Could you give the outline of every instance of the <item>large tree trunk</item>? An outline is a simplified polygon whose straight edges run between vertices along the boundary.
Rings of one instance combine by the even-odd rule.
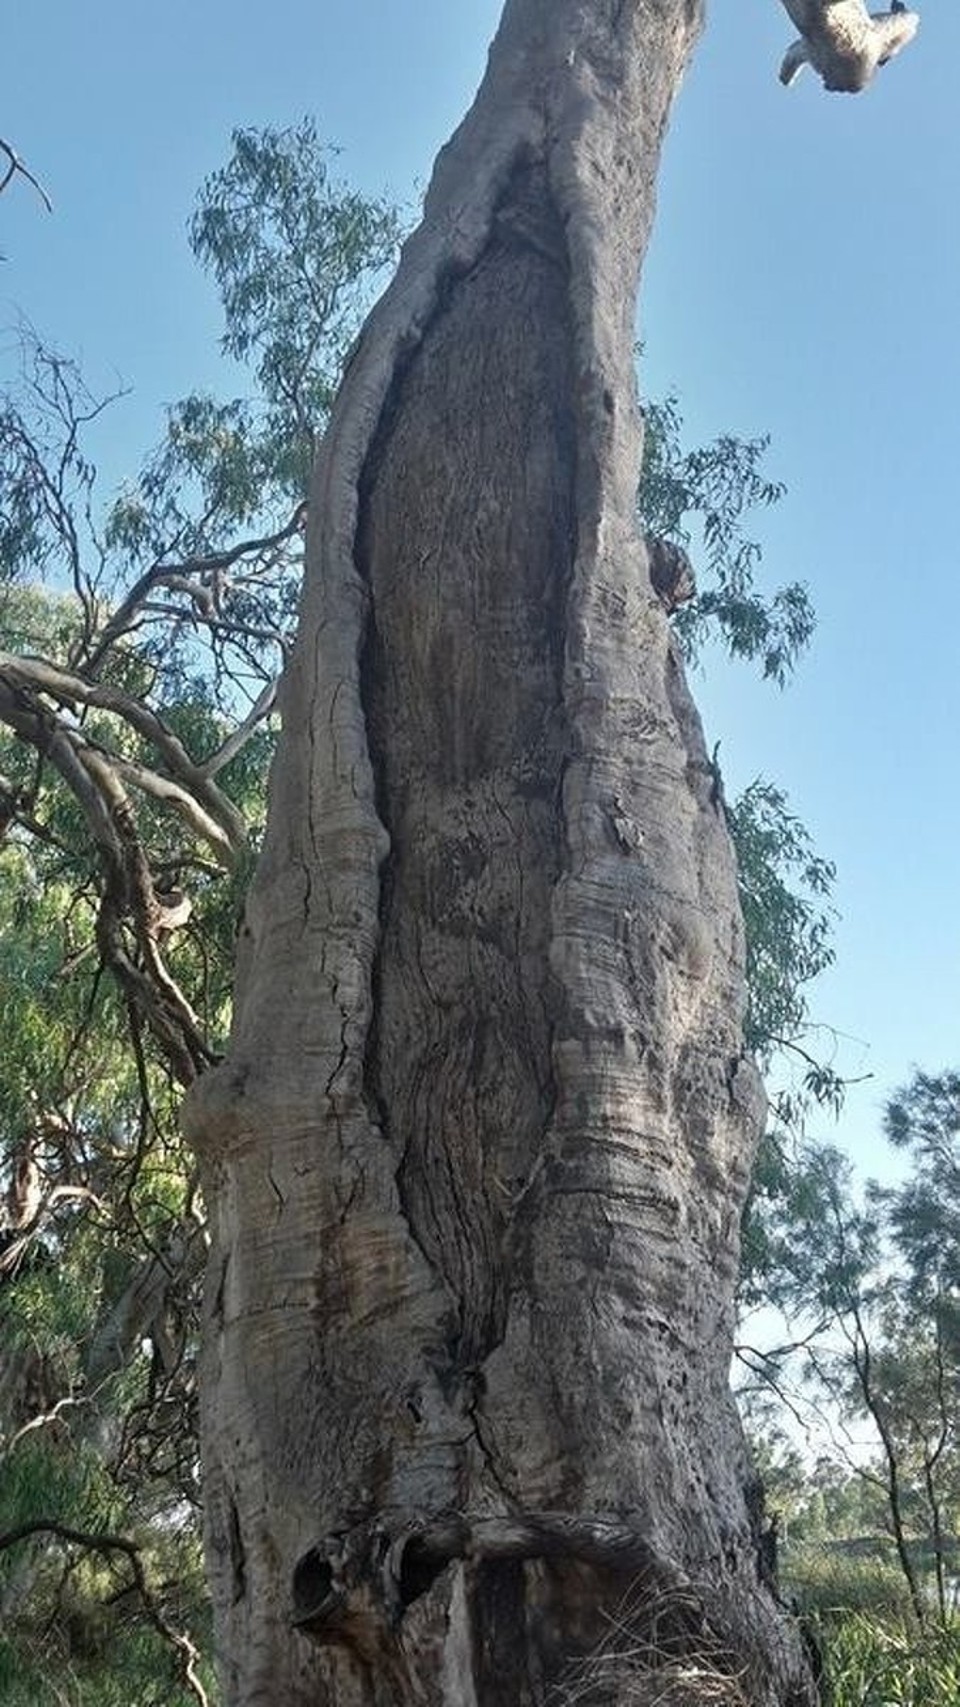
[[[768,1704],[807,1700],[806,1671],[765,1579],[751,1478],[727,1384],[739,1221],[762,1106],[755,1073],[742,1048],[743,953],[730,850],[703,740],[633,519],[640,435],[633,380],[633,310],[667,112],[701,19],[700,0],[509,0],[475,106],[438,160],[422,222],[353,356],[315,477],[300,643],[286,681],[267,839],[243,933],[236,1024],[228,1061],[192,1093],[187,1125],[203,1161],[212,1232],[205,1349],[204,1438],[209,1557],[227,1702],[278,1707],[512,1707],[549,1701],[640,1701],[637,1672],[659,1660],[656,1700],[695,1700],[697,1675],[738,1673],[725,1698]]]

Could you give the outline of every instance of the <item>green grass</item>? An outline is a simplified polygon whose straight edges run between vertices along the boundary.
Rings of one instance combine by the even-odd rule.
[[[197,1696],[183,1685],[171,1648],[151,1631],[115,1628],[108,1619],[98,1626],[91,1617],[83,1630],[71,1628],[72,1650],[61,1640],[13,1643],[0,1638],[0,1707],[197,1707]],[[218,1699],[210,1666],[202,1665],[203,1679],[211,1704]]]
[[[911,1614],[910,1596],[904,1576],[892,1555],[892,1546],[879,1537],[875,1549],[866,1554],[852,1555],[844,1551],[820,1545],[808,1545],[791,1548],[783,1560],[782,1585],[785,1592],[798,1603],[804,1613],[819,1620],[861,1613],[908,1621]]]
[[[930,1621],[922,1630],[918,1627],[902,1572],[898,1569],[889,1542],[878,1537],[875,1544],[852,1550],[810,1545],[790,1549],[785,1561],[784,1582],[822,1653],[825,1675],[821,1686],[826,1707],[960,1707],[960,1618],[941,1624],[934,1617],[934,1601],[930,1599]]]
[[[955,1707],[960,1701],[960,1628],[957,1624],[921,1630],[859,1611],[841,1618],[822,1632],[827,1683],[826,1699],[832,1707]]]

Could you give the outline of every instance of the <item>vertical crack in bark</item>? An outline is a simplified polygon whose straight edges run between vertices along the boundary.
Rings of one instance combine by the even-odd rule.
[[[246,1560],[239,1515],[235,1501],[229,1498],[229,1539],[230,1569],[232,1581],[232,1591],[234,1604],[242,1600],[246,1592]]]
[[[402,1199],[413,1235],[456,1301],[458,1323],[449,1358],[459,1370],[477,1366],[502,1335],[508,1301],[515,1201],[538,1164],[553,1105],[551,999],[547,961],[551,891],[563,855],[558,811],[564,738],[562,696],[566,598],[574,552],[576,466],[571,321],[564,233],[539,165],[524,161],[498,204],[488,246],[468,273],[448,277],[444,296],[419,345],[398,373],[361,481],[357,558],[371,597],[361,679],[379,811],[393,843],[381,891],[381,929],[365,1082],[395,1153]]]

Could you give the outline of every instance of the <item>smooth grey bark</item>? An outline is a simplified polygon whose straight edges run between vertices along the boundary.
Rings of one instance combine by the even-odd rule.
[[[755,1491],[728,1385],[739,1222],[763,1105],[756,1075],[742,1048],[743,946],[729,843],[702,735],[633,517],[641,438],[633,381],[633,305],[667,112],[701,21],[700,0],[509,0],[474,107],[437,161],[422,223],[354,352],[315,475],[299,645],[283,688],[283,736],[272,779],[268,832],[243,931],[230,1057],[191,1092],[186,1125],[202,1161],[211,1226],[203,1382],[207,1547],[227,1703],[281,1707],[519,1707],[548,1701],[628,1699],[617,1647],[672,1643],[731,1675],[729,1698],[777,1705],[808,1700],[807,1670],[763,1572]]]

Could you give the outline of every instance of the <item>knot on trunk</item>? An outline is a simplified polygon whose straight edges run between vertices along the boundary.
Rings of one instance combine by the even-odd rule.
[[[697,590],[695,573],[688,554],[683,547],[658,535],[647,533],[644,541],[648,555],[650,580],[654,591],[668,613],[695,597]]]

